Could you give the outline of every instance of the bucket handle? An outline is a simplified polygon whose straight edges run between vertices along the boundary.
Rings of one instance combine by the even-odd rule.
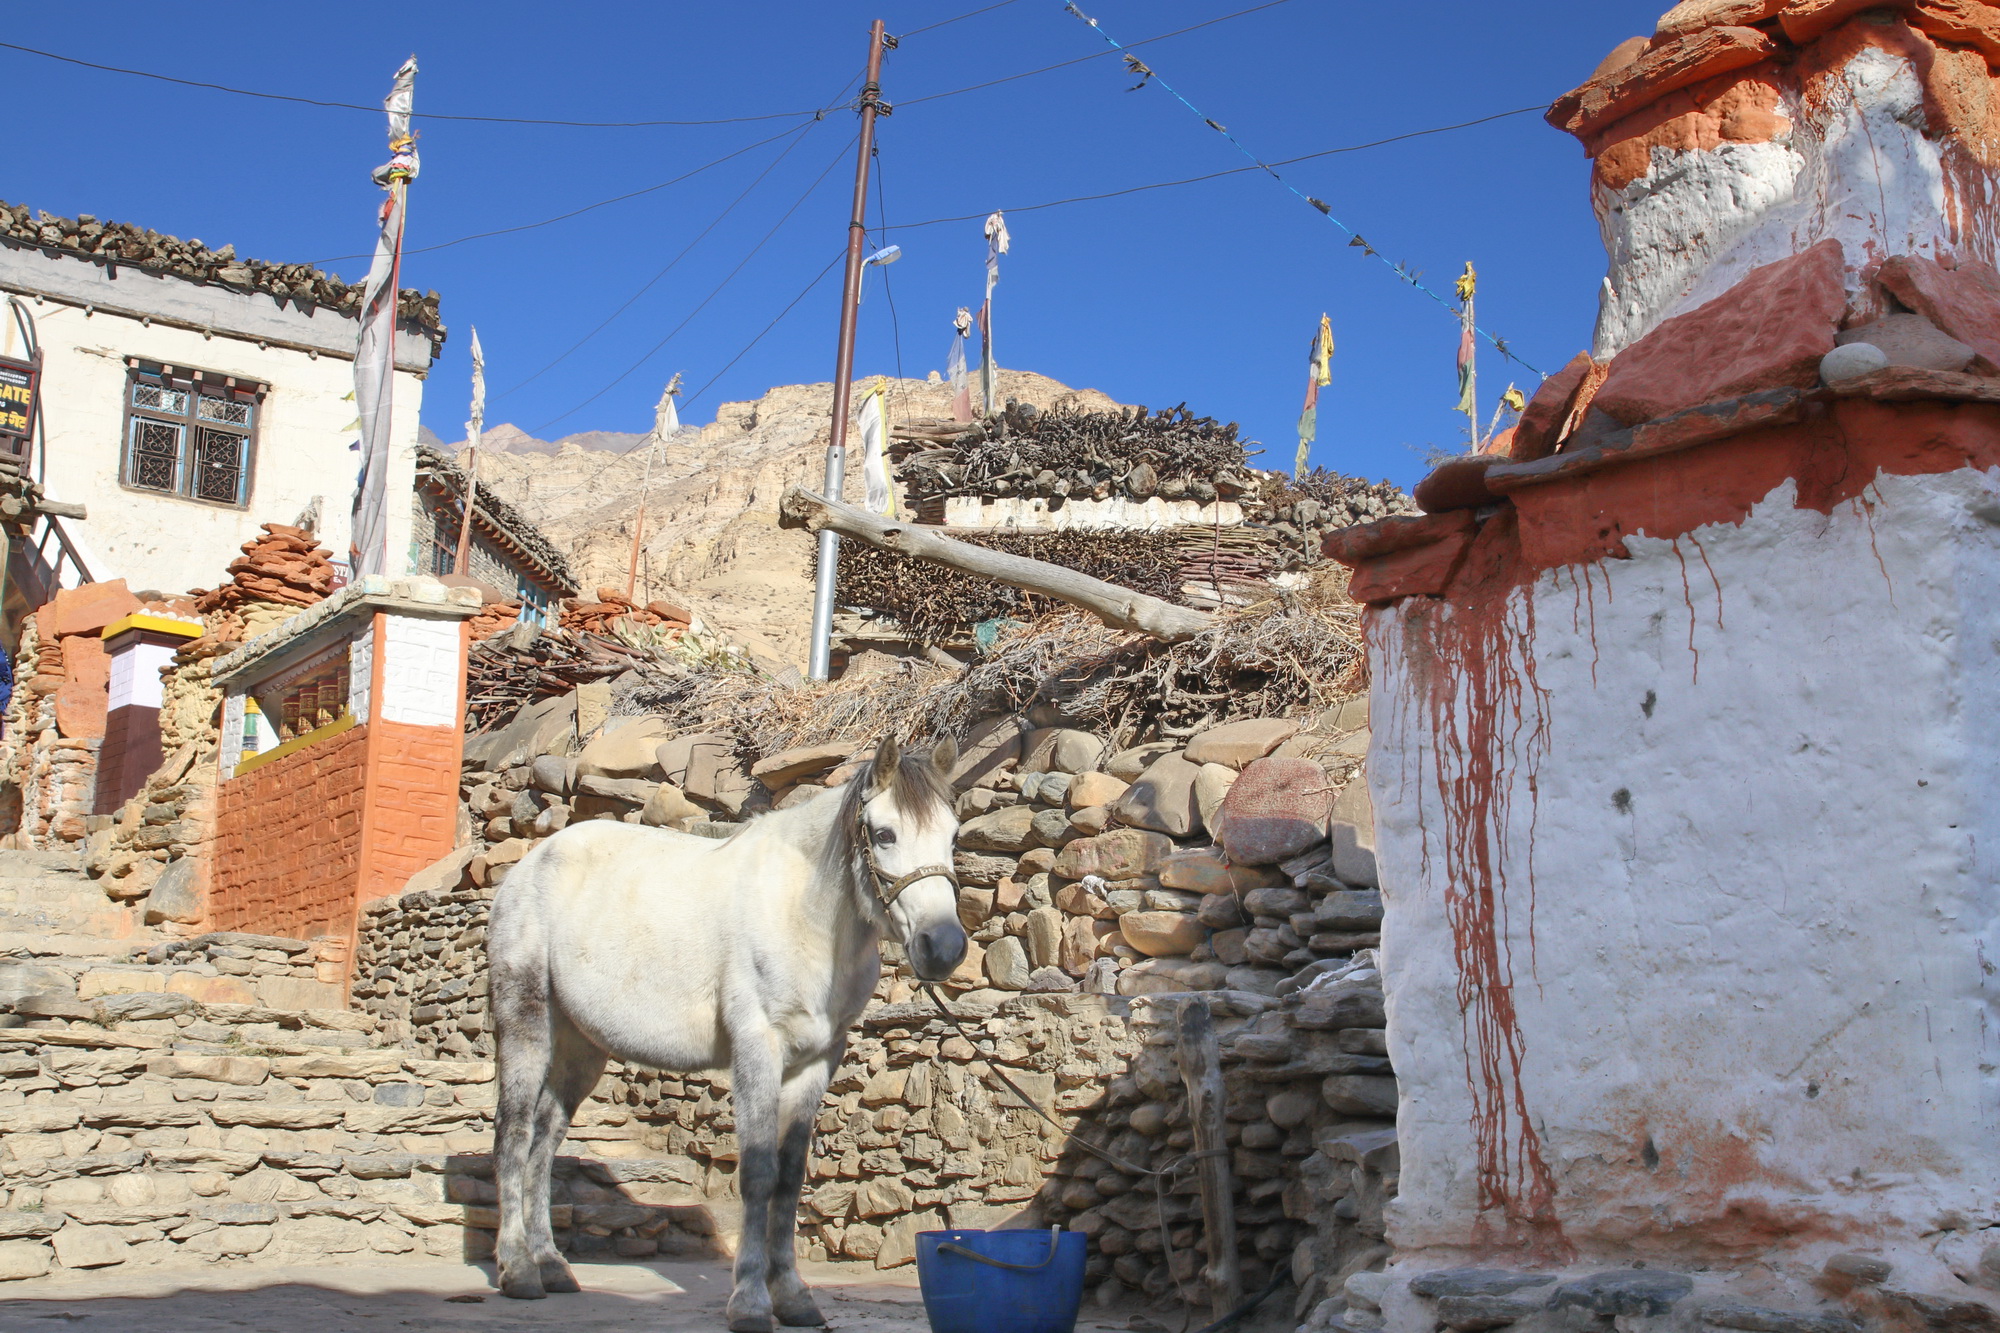
[[[1059,1227],[1051,1226],[1049,1252],[1044,1260],[1036,1264],[1020,1264],[1004,1262],[979,1253],[967,1247],[950,1242],[942,1242],[937,1246],[937,1250],[960,1256],[988,1266],[1015,1272],[1035,1272],[1046,1268],[1057,1257]]]

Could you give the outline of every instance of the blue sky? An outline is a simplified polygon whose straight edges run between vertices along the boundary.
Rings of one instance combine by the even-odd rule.
[[[974,220],[890,231],[904,257],[890,272],[895,320],[877,275],[862,310],[858,372],[942,369],[955,308],[979,300],[984,249],[978,217],[1004,207],[1014,239],[995,301],[999,360],[1157,408],[1184,401],[1268,444],[1267,464],[1290,463],[1310,332],[1325,310],[1339,342],[1313,462],[1411,483],[1427,446],[1462,441],[1463,418],[1453,414],[1456,322],[1281,186],[1256,172],[1040,210],[1024,206],[1241,167],[1247,159],[1157,84],[1145,88],[1112,56],[951,96],[931,96],[1106,50],[1103,38],[1053,0],[1016,1],[907,39],[885,64],[880,197],[890,225],[970,214]],[[413,190],[405,285],[440,290],[452,336],[425,396],[424,420],[448,440],[463,434],[468,325],[477,324],[489,362],[489,424],[509,420],[543,437],[588,429],[643,430],[666,376],[684,372],[690,423],[774,385],[831,378],[838,268],[746,353],[744,349],[840,250],[850,196],[854,115],[837,109],[824,117],[616,129],[419,120],[424,174]],[[681,5],[481,3],[303,5],[219,3],[174,12],[112,0],[88,12],[30,8],[13,14],[5,40],[98,62],[335,102],[377,104],[404,55],[419,55],[418,112],[601,121],[748,118],[834,105],[858,73],[872,17],[901,33],[981,7],[982,0]],[[366,175],[385,155],[381,114],[253,99],[95,71],[0,48],[0,73],[21,116],[0,176],[0,197],[50,211],[130,221],[272,261],[315,261],[357,279],[379,195]],[[1581,81],[1609,48],[1657,19],[1651,6],[1563,0],[1520,7],[1438,0],[1419,8],[1290,0],[1136,50],[1149,66],[1262,158],[1288,158],[1542,104]],[[1283,167],[1290,182],[1443,294],[1468,259],[1480,270],[1479,321],[1545,374],[1587,344],[1603,267],[1579,146],[1532,114]],[[1103,28],[1126,44],[1247,8],[1259,0],[1078,0]],[[690,179],[544,227],[426,250],[476,232],[523,225],[662,182],[779,134]],[[1536,375],[1481,348],[1486,402],[1512,378],[1531,392]],[[567,359],[547,367],[630,299],[626,309]]]

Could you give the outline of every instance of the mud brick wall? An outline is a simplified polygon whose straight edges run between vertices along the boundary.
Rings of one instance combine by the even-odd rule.
[[[209,904],[210,920],[219,929],[305,938],[325,933],[347,934],[354,905],[354,885],[362,849],[364,789],[369,738],[365,727],[356,727],[220,784],[217,794],[218,825]]]

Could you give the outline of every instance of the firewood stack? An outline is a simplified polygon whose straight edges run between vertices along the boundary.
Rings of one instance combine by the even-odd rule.
[[[316,604],[332,592],[334,573],[330,551],[318,546],[314,537],[300,528],[267,522],[261,525],[265,535],[241,546],[244,554],[227,567],[234,580],[211,591],[196,591],[196,607],[203,614],[232,611],[249,602],[277,603],[301,608]]]
[[[962,426],[951,422],[919,421],[894,429],[901,477],[919,521],[941,522],[943,501],[952,496],[1076,499],[1189,500],[1204,504],[1256,495],[1261,483],[1246,461],[1246,442],[1237,439],[1237,425],[1190,413],[1185,404],[1151,413],[1144,407],[1113,413],[1041,412],[1031,405],[1011,402],[1000,416]]]
[[[468,659],[466,730],[473,732],[507,719],[523,707],[553,695],[566,693],[581,684],[614,676],[653,660],[647,655],[614,640],[591,634],[560,630],[538,634],[523,645],[515,635],[502,635],[475,645]]]
[[[685,609],[663,601],[655,601],[642,605],[612,588],[600,586],[596,589],[597,601],[587,602],[577,599],[564,599],[559,622],[562,629],[605,636],[611,633],[611,622],[628,616],[635,625],[686,630],[691,625],[692,617]]]

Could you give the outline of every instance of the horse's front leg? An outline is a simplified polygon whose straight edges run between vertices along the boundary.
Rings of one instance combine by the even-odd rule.
[[[772,1333],[775,1327],[772,1298],[766,1286],[770,1272],[770,1211],[778,1177],[779,1109],[783,1077],[776,1034],[759,1018],[730,1033],[733,1051],[731,1092],[739,1153],[738,1185],[742,1206],[742,1222],[733,1277],[733,1288],[726,1311],[731,1333]]]
[[[768,1241],[770,1261],[768,1284],[777,1320],[787,1326],[820,1326],[826,1322],[808,1286],[797,1271],[796,1232],[798,1209],[815,1122],[824,1092],[845,1044],[793,1070],[780,1089],[778,1170],[769,1214]]]

